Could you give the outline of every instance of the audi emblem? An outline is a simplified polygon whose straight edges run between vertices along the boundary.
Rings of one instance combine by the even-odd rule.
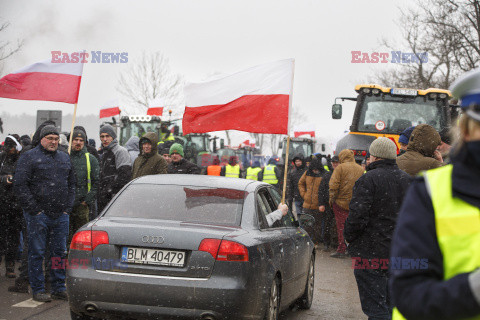
[[[146,243],[163,244],[164,242],[164,238],[161,236],[152,236],[144,235],[142,238],[142,242]]]

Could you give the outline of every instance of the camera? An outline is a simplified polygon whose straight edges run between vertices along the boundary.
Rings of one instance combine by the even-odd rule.
[[[13,181],[13,177],[9,176],[8,178],[7,176],[7,182],[12,183]]]

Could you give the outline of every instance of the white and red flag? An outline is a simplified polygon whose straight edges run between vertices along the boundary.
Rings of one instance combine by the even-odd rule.
[[[163,114],[163,110],[166,105],[166,104],[163,98],[157,98],[152,102],[147,110],[147,115],[160,116],[164,115]]]
[[[315,126],[312,124],[303,124],[305,125],[297,126],[294,129],[294,137],[299,137],[303,135],[309,135],[313,138],[315,138]]]
[[[100,111],[99,118],[101,118],[112,117],[120,114],[121,113],[120,106],[120,101],[117,99],[113,99],[108,101],[103,105],[101,110]]]
[[[51,60],[46,60],[25,67],[7,75],[0,79],[0,97],[13,99],[26,100],[33,100],[63,102],[74,104],[78,102],[78,98],[83,68],[83,63],[52,63]]]
[[[185,86],[185,93],[186,105],[183,120],[183,134],[200,133],[224,130],[237,130],[255,133],[288,134],[288,123],[293,80],[294,64],[293,58],[256,66],[240,72],[200,83],[190,83]]]

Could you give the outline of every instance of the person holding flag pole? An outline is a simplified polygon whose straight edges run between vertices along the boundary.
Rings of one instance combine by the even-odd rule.
[[[51,295],[45,290],[45,279],[43,269],[43,262],[49,255],[53,261],[63,261],[66,257],[66,243],[69,226],[69,215],[72,211],[75,195],[76,178],[69,156],[62,152],[58,152],[59,134],[58,129],[52,125],[47,125],[41,131],[40,136],[41,140],[38,146],[21,155],[18,161],[14,179],[14,188],[19,203],[23,210],[26,223],[25,241],[28,242],[28,272],[29,282],[33,292],[33,299],[40,302],[49,302],[52,298],[56,299],[67,300],[65,281],[65,269],[52,267],[50,271]],[[73,63],[53,63],[49,60],[37,63],[23,68],[0,79],[0,97],[13,99],[50,101],[70,103],[75,104],[71,130],[73,131],[83,67],[79,59]],[[71,131],[69,153],[73,135]]]
[[[282,200],[280,205],[282,214],[286,214],[288,208],[285,204],[285,197],[288,162],[288,151],[290,139],[289,132],[289,123],[292,106],[292,102],[294,71],[294,59],[287,59],[256,66],[233,74],[220,77],[200,83],[187,83],[185,87],[186,106],[183,118],[183,133],[202,133],[225,130],[238,130],[253,133],[276,134],[283,134],[288,135]]]

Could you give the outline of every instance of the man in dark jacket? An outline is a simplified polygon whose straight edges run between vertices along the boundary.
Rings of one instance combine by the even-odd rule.
[[[153,132],[147,132],[139,141],[139,150],[141,150],[140,155],[134,160],[132,178],[133,179],[146,175],[165,174],[167,173],[167,163],[165,159],[159,154],[157,150],[158,138],[157,134]]]
[[[59,133],[56,127],[49,125],[41,129],[40,140],[40,145],[26,153],[22,154],[17,164],[14,185],[14,189],[24,212],[24,217],[26,221],[29,245],[28,254],[29,259],[28,264],[30,286],[33,292],[33,300],[45,302],[49,301],[53,298],[67,300],[65,282],[65,268],[51,268],[50,276],[52,296],[45,292],[43,266],[46,250],[50,250],[51,258],[60,261],[66,258],[66,245],[68,233],[69,215],[72,210],[75,197],[75,173],[69,157],[66,153],[57,151],[59,142]]]
[[[184,153],[183,148],[179,143],[174,143],[170,148],[169,154],[170,154],[172,161],[168,166],[167,171],[170,174],[200,174],[200,168],[196,165],[185,159],[184,158]]]
[[[118,144],[116,132],[112,126],[106,124],[100,128],[100,137],[102,145],[102,149],[99,153],[101,158],[100,165],[100,181],[97,199],[98,207],[98,212],[102,211],[113,197],[117,193],[122,189],[124,185],[130,181],[132,168],[131,159],[127,150]]]
[[[3,151],[0,155],[0,245],[0,259],[3,254],[5,258],[6,276],[10,278],[15,278],[15,259],[19,243],[20,233],[22,227],[22,220],[21,209],[17,202],[15,194],[13,190],[13,177],[15,173],[16,166],[22,146],[19,141],[19,136],[15,134],[13,135],[8,135],[5,140]]]
[[[96,157],[87,152],[86,144],[86,134],[81,130],[77,129],[73,131],[72,148],[70,156],[76,175],[76,192],[74,206],[70,216],[69,231],[69,239],[68,243],[70,244],[74,233],[83,225],[89,221],[89,208],[91,208],[95,205],[98,188],[99,178],[99,165]]]
[[[293,158],[294,168],[288,173],[287,180],[287,202],[289,207],[293,208],[292,204],[294,203],[295,205],[297,215],[302,213],[303,201],[298,188],[298,183],[303,174],[306,170],[304,159],[303,155],[300,153]]]
[[[348,244],[348,252],[354,260],[354,274],[356,279],[363,312],[371,319],[391,319],[391,309],[387,287],[388,281],[388,264],[381,265],[381,261],[388,261],[390,254],[390,246],[398,212],[407,189],[412,178],[406,173],[398,168],[395,161],[397,156],[395,143],[386,137],[382,137],[373,141],[369,149],[371,157],[371,162],[367,169],[367,173],[358,179],[353,190],[353,195],[349,206],[350,212],[345,224],[344,234],[345,240]]]

